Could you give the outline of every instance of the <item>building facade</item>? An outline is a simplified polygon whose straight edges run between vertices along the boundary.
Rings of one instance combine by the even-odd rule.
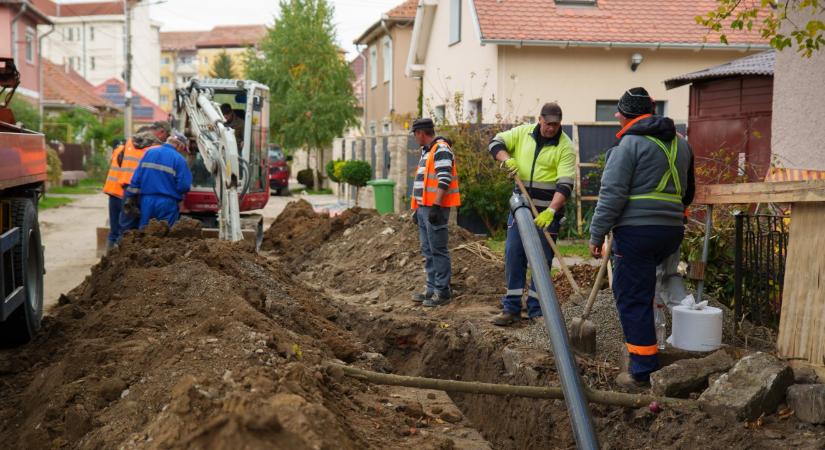
[[[243,26],[218,26],[207,32],[201,33],[202,37],[196,42],[198,67],[198,76],[204,78],[210,77],[210,72],[216,60],[221,54],[225,53],[231,58],[233,71],[239,78],[244,78],[246,73],[245,60],[247,52],[250,48],[255,49],[267,33],[266,25],[245,25]]]
[[[683,123],[688,119],[688,87],[667,91],[661,81],[682,74],[723,63],[769,47],[756,33],[728,33],[729,45],[720,44],[717,37],[695,23],[694,17],[714,8],[714,0],[704,0],[687,3],[674,0],[651,2],[643,0],[599,0],[574,2],[557,0],[540,7],[536,0],[514,0],[505,5],[495,0],[422,0],[418,8],[407,65],[407,75],[422,79],[424,114],[449,121],[467,121],[515,123],[535,119],[543,102],[558,101],[564,110],[564,123],[604,121],[614,121],[613,115],[618,98],[630,87],[644,86],[659,103],[659,111]]]
[[[176,89],[185,86],[190,80],[198,75],[198,59],[196,43],[204,32],[160,32],[161,49],[160,70],[160,85],[159,106],[166,111],[171,111]]]
[[[418,96],[420,88],[418,81],[405,75],[406,56],[409,50],[416,9],[419,0],[407,0],[385,14],[359,37],[355,40],[355,44],[363,47],[363,55],[365,62],[363,84],[364,102],[362,114],[362,122],[365,133],[369,135],[385,134],[408,128],[411,120],[418,115]]]
[[[97,85],[111,78],[123,79],[126,60],[126,18],[123,1],[76,3],[57,3],[50,0],[34,0],[55,24],[55,30],[44,40],[43,55],[54,63],[67,66],[79,73],[93,85]],[[134,90],[154,102],[158,102],[160,82],[160,62],[159,23],[152,21],[149,15],[149,1],[132,2],[130,7],[131,19],[133,61],[131,79]]]
[[[20,73],[21,81],[16,93],[34,104],[40,97],[41,85],[40,51],[39,44],[41,35],[38,31],[38,26],[47,27],[52,23],[41,10],[26,2],[15,0],[0,1],[0,57],[9,57],[14,59],[16,68]]]

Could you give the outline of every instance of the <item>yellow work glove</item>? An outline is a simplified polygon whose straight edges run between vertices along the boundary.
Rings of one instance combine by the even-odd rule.
[[[513,177],[518,174],[518,166],[517,162],[514,157],[513,159],[512,157],[504,161],[503,166],[508,172],[508,176]]]
[[[549,226],[552,222],[554,218],[555,212],[552,208],[548,208],[542,212],[538,214],[534,221],[539,228],[543,229]]]

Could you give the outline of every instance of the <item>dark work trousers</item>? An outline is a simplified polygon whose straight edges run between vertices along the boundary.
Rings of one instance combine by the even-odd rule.
[[[109,196],[108,206],[109,218],[109,228],[110,228],[107,240],[112,244],[118,243],[121,234],[120,227],[120,215],[122,208],[122,199],[115,196],[106,194]]]
[[[429,222],[428,217],[430,208],[425,206],[419,206],[416,211],[418,224],[421,253],[425,260],[426,284],[426,295],[437,293],[441,296],[450,297],[451,261],[448,246],[448,222],[450,208],[441,208],[440,211],[443,216],[444,225],[434,225]]]
[[[650,373],[658,369],[657,350],[657,342],[654,324],[653,306],[656,286],[656,267],[679,248],[684,235],[684,228],[680,226],[625,226],[614,229],[613,252],[615,256],[613,275],[613,290],[630,360],[629,371],[637,381],[648,381]]]
[[[505,245],[505,277],[507,290],[501,301],[504,311],[511,314],[520,315],[522,307],[521,300],[526,281],[528,262],[517,226],[522,226],[515,221],[512,213],[508,218],[508,227]],[[531,279],[527,300],[527,311],[529,317],[541,317],[542,313],[533,281]],[[542,247],[549,266],[552,267],[553,252],[544,235],[543,231],[539,230]],[[548,229],[556,241],[560,226],[560,217],[556,216]],[[530,221],[527,226],[535,227],[534,221]]]
[[[118,242],[120,240],[125,232],[131,230],[138,230],[140,222],[140,217],[133,217],[128,215],[121,209],[119,217],[119,229],[120,234],[118,238]]]
[[[179,213],[178,200],[174,198],[164,195],[141,195],[140,200],[140,208],[141,212],[139,226],[142,230],[152,218],[158,221],[166,221],[168,226],[172,227],[179,218]]]

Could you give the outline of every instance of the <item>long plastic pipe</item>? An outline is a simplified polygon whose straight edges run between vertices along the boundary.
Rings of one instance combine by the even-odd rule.
[[[599,449],[599,442],[594,430],[591,415],[575,360],[569,346],[569,341],[565,324],[554,287],[551,280],[550,271],[537,230],[533,223],[531,211],[521,195],[515,194],[510,198],[510,207],[515,219],[519,233],[532,273],[545,323],[550,339],[556,365],[576,442],[579,449]]]

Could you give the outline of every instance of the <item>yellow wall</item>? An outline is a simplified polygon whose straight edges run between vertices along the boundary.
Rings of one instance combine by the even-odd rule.
[[[233,48],[199,48],[197,52],[198,66],[198,76],[202,78],[208,77],[211,68],[217,56],[225,51],[232,59],[234,69],[240,78],[245,78],[245,70],[244,57],[247,51],[247,47],[237,47]]]
[[[171,111],[172,105],[172,101],[174,97],[174,74],[173,69],[175,62],[176,52],[170,51],[162,51],[161,53],[160,76],[159,101],[158,105],[165,111]],[[168,63],[164,62],[168,59]]]

